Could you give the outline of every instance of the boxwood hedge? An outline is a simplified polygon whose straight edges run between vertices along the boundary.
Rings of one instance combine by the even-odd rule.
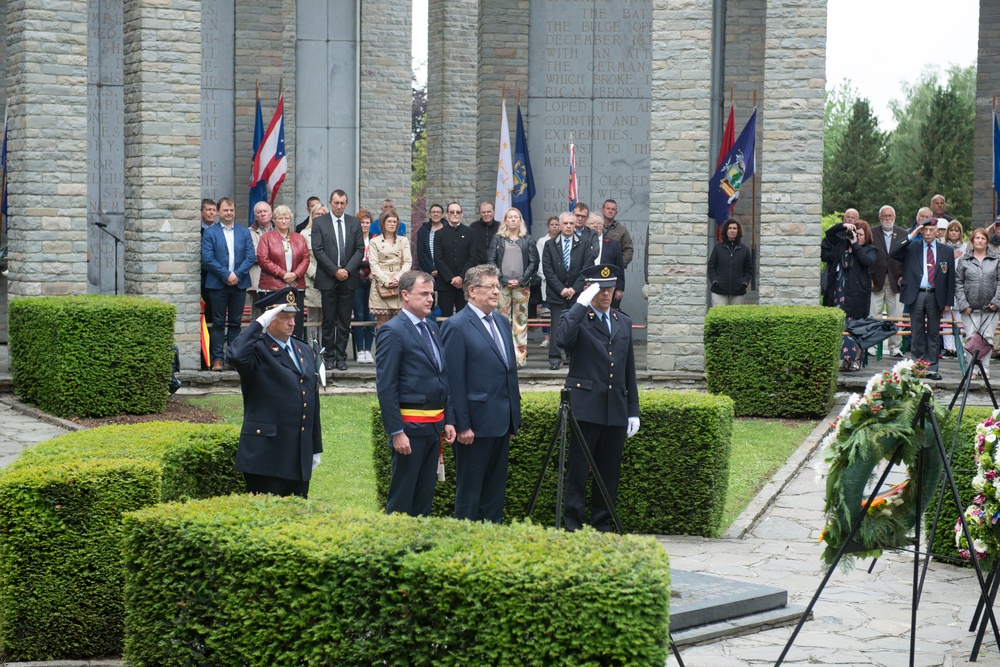
[[[623,457],[617,508],[626,532],[649,534],[684,534],[714,536],[720,531],[728,484],[730,448],[733,424],[733,404],[730,398],[690,392],[649,391],[640,393],[641,427],[637,435],[627,440]],[[521,519],[541,469],[542,459],[555,433],[559,394],[551,392],[522,394],[522,429],[511,442],[505,509],[505,522]],[[376,476],[377,495],[381,506],[385,506],[391,472],[388,437],[384,432],[378,407],[376,403],[372,409],[372,446]],[[446,480],[437,484],[432,512],[433,516],[454,516],[455,468],[450,446],[444,446]],[[536,523],[554,524],[556,489],[555,460],[548,470],[533,518]]]
[[[126,618],[125,660],[135,667],[218,665],[266,666],[279,665],[646,665],[660,667],[665,664],[670,590],[667,553],[652,539],[584,531],[572,534],[524,524],[509,526],[358,512],[331,513],[322,503],[269,497],[235,496],[146,508],[125,516]]]
[[[75,659],[121,653],[123,626],[123,574],[120,551],[122,513],[164,501],[227,494],[244,489],[242,480],[234,470],[238,431],[234,427],[161,422],[127,426],[109,426],[74,433],[33,446],[0,473],[0,654],[11,660]]]
[[[812,306],[763,306],[750,305],[710,308],[703,324],[707,388],[711,393],[729,395],[735,402],[735,416],[774,417],[823,416],[833,406],[845,314],[841,309]]]
[[[99,417],[124,414],[149,414],[163,411],[166,403],[173,356],[173,342],[176,307],[153,298],[121,296],[89,295],[74,297],[46,297],[13,299],[9,305],[9,349],[12,380],[15,392],[25,400],[48,412],[61,416]]]

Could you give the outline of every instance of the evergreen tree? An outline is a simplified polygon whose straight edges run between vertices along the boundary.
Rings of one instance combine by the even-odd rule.
[[[889,171],[886,157],[887,135],[879,130],[878,119],[873,115],[868,99],[857,99],[853,104],[849,121],[831,162],[830,169],[824,173],[824,211],[829,213],[855,207],[863,220],[876,221],[879,207],[885,203]]]

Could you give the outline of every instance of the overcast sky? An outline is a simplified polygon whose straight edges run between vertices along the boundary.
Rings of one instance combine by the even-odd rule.
[[[926,66],[936,67],[941,74],[952,64],[967,66],[977,61],[979,0],[828,0],[827,88],[831,89],[848,78],[859,95],[870,100],[884,131],[895,126],[888,106],[891,99],[902,99],[901,82],[915,83]],[[418,79],[422,83],[426,81],[427,39],[427,0],[413,0],[413,60]]]

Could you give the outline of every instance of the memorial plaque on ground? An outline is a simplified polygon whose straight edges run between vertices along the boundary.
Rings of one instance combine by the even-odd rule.
[[[578,180],[578,199],[599,212],[605,199],[615,199],[619,208],[618,221],[628,228],[636,249],[626,275],[626,295],[622,307],[637,323],[646,323],[646,306],[641,294],[650,191],[649,137],[650,133],[652,0],[535,0],[530,4],[528,142],[536,191],[532,213],[536,221],[567,210],[571,142],[575,145]]]
[[[677,570],[671,570],[670,632],[675,633],[686,629],[710,624],[781,608],[787,604],[787,591],[781,589],[742,582],[708,575]]]

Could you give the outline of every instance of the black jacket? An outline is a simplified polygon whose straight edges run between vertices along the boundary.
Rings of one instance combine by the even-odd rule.
[[[490,245],[500,227],[500,220],[494,219],[488,226],[482,218],[470,224],[469,227],[473,235],[472,253],[473,252],[474,265],[480,265],[489,262],[488,255]]]
[[[438,274],[435,283],[436,289],[442,289],[449,285],[451,281],[456,275],[464,279],[466,271],[475,265],[472,245],[473,241],[472,229],[462,223],[454,227],[446,223],[440,231],[435,234],[435,245],[440,244],[441,258],[436,262]]]
[[[522,275],[518,280],[522,287],[531,285],[539,268],[539,259],[535,240],[526,236],[515,240],[522,253],[522,259],[524,270]],[[502,266],[506,247],[506,238],[495,234],[490,243],[488,254],[488,262],[501,270]],[[500,286],[504,287],[511,278],[500,271],[499,280]]]
[[[839,266],[844,275],[844,284],[845,300],[843,308],[849,318],[860,319],[869,317],[872,282],[870,269],[877,257],[877,251],[873,244],[860,245],[855,242],[849,243],[843,235],[845,231],[843,223],[839,223],[828,229],[821,245],[821,260],[827,263],[823,284],[823,306],[840,306],[833,301]],[[841,266],[843,255],[849,246],[852,251],[845,267]]]
[[[711,285],[711,292],[724,295],[744,295],[752,279],[753,270],[751,253],[748,247],[740,242],[728,241],[715,245],[708,261],[708,275]]]
[[[444,231],[444,227],[435,233],[435,238],[434,253],[432,258],[430,244],[430,233],[432,224],[429,220],[422,224],[417,233],[416,240],[417,267],[424,272],[430,273],[437,270],[437,264],[440,260],[441,254],[440,232]]]
[[[567,301],[571,304],[575,303],[577,298],[584,288],[584,279],[581,275],[582,269],[593,265],[594,257],[593,249],[582,241],[574,234],[571,238],[570,270],[566,269],[563,259],[562,245],[564,237],[560,234],[544,243],[542,260],[543,272],[547,283],[546,290],[548,302],[560,305],[567,303],[560,293],[566,288],[573,288],[575,292],[572,298]]]

